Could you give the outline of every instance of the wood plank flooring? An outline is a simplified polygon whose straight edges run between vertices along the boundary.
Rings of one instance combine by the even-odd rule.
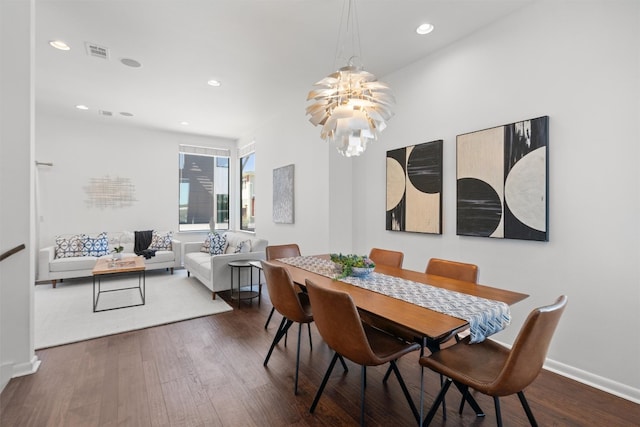
[[[313,351],[309,349],[307,330],[302,333],[299,394],[294,397],[293,382],[295,367],[297,324],[290,330],[287,347],[281,344],[275,350],[267,367],[263,367],[263,361],[281,318],[276,312],[267,331],[263,326],[271,307],[267,296],[263,295],[262,305],[245,303],[231,312],[37,351],[42,363],[37,374],[12,379],[0,396],[0,426],[345,426],[359,425],[360,369],[348,361],[349,372],[345,374],[338,363],[314,414],[308,411],[332,355],[312,324]],[[640,419],[640,406],[552,373],[544,371],[525,392],[540,426],[637,426]],[[371,426],[409,426],[416,425],[395,377],[382,384],[385,367],[368,368],[366,396],[366,425]],[[475,396],[487,415],[478,419],[468,407],[461,416],[456,412],[460,394],[452,390],[448,395],[447,418],[445,422],[440,410],[432,426],[495,426],[493,400],[482,395]],[[420,372],[417,352],[400,359],[399,367],[417,406],[419,403]],[[527,426],[528,422],[516,396],[501,399],[504,424],[508,426]],[[425,412],[439,389],[437,375],[425,370]]]

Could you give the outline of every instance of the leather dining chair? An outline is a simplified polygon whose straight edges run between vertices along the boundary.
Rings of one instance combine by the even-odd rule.
[[[395,251],[384,249],[376,248],[372,248],[370,252],[369,257],[376,265],[380,264],[400,268],[402,268],[403,260],[404,256],[403,252]]]
[[[431,274],[468,282],[477,283],[478,271],[478,265],[435,258],[431,258],[428,263],[426,270],[426,274]]]
[[[311,303],[313,307],[316,326],[327,345],[335,352],[310,408],[310,413],[313,413],[317,405],[338,358],[344,357],[361,366],[361,404],[360,423],[364,426],[365,403],[366,367],[390,363],[417,422],[419,415],[396,364],[397,359],[406,354],[419,349],[420,345],[416,343],[408,343],[384,332],[361,322],[356,306],[348,293],[321,287],[306,279],[306,285]]]
[[[293,243],[293,244],[272,245],[266,247],[266,261],[282,258],[296,257],[301,255],[301,253],[298,245]],[[264,327],[266,330],[274,313],[275,309],[274,306],[271,310]]]
[[[509,349],[489,339],[477,344],[469,344],[467,338],[447,348],[434,353],[427,357],[420,357],[419,364],[447,377],[445,382],[424,421],[423,425],[429,425],[452,382],[456,384],[466,396],[470,388],[493,397],[498,427],[502,425],[499,397],[517,394],[531,425],[536,426],[536,421],[524,395],[524,389],[532,383],[541,371],[552,338],[567,303],[567,297],[563,295],[559,297],[554,304],[532,310],[524,323],[511,349]],[[421,413],[423,401],[423,387],[421,383]],[[460,414],[464,407],[460,406]]]
[[[295,375],[294,394],[297,394],[298,386],[298,377],[300,353],[300,345],[302,323],[310,324],[314,319],[311,309],[308,296],[305,294],[297,291],[296,287],[286,269],[280,266],[271,263],[267,261],[261,261],[262,266],[271,300],[274,307],[283,317],[282,321],[278,329],[263,364],[266,367],[275,347],[278,343],[285,335],[294,322],[299,324]]]

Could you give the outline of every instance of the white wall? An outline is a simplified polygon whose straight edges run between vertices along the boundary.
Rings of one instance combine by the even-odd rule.
[[[52,116],[43,111],[37,110],[36,159],[42,162],[53,162],[53,167],[38,166],[38,218],[40,247],[52,244],[57,234],[127,230],[131,231],[149,229],[178,231],[178,146],[182,144],[231,149],[233,166],[236,153],[234,140],[157,131],[116,124],[112,118],[89,121]],[[102,178],[106,176],[128,178],[135,188],[135,201],[131,206],[100,208],[87,204],[89,197],[85,190],[92,178]],[[182,240],[190,240],[194,233],[175,233]],[[235,184],[236,169],[230,169],[231,181]],[[80,116],[86,112],[78,111]]]
[[[28,71],[33,61],[33,1],[1,1],[0,6],[0,50],[2,54],[0,65],[0,163],[0,254],[22,244],[27,248],[0,262],[0,392],[4,389],[10,378],[34,372],[40,363],[34,352],[33,335],[33,271],[34,235],[32,231],[33,215],[32,197],[33,193],[33,75]]]
[[[479,264],[480,282],[529,294],[529,298],[513,307],[513,326],[495,338],[511,344],[527,313],[534,307],[553,302],[561,293],[569,295],[569,304],[549,351],[550,367],[570,375],[640,400],[640,333],[640,297],[639,202],[640,84],[640,2],[566,2],[537,2],[502,21],[383,79],[393,88],[397,98],[396,116],[390,123],[379,144],[372,145],[363,156],[354,161],[354,176],[367,176],[367,192],[355,192],[355,205],[369,213],[355,221],[354,249],[363,252],[376,245],[405,251],[405,268],[423,271],[429,257],[442,257]],[[456,236],[456,135],[544,115],[550,116],[549,171],[550,241],[545,243]],[[385,151],[439,139],[444,139],[443,236],[385,231]]]

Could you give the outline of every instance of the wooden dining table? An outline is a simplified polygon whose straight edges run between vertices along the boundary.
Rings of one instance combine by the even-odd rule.
[[[303,288],[307,279],[321,286],[349,293],[361,314],[376,322],[376,326],[388,328],[406,338],[407,333],[424,339],[425,345],[432,351],[438,351],[440,343],[446,340],[457,332],[468,327],[467,321],[376,292],[365,289],[276,260],[272,262],[286,268],[294,282]],[[375,272],[466,294],[497,301],[512,305],[527,298],[526,294],[448,278],[405,269],[381,265],[376,265]],[[329,259],[329,255],[316,255],[320,258]]]

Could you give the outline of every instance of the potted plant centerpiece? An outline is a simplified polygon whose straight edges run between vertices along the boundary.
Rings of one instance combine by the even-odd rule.
[[[113,255],[112,256],[114,260],[117,260],[122,258],[122,253],[124,249],[124,247],[120,245],[113,247],[112,253]]]
[[[361,256],[353,254],[346,255],[340,254],[330,254],[330,258],[341,270],[341,274],[335,279],[338,279],[350,276],[360,277],[365,276],[372,272],[375,267],[375,263],[365,255]]]

